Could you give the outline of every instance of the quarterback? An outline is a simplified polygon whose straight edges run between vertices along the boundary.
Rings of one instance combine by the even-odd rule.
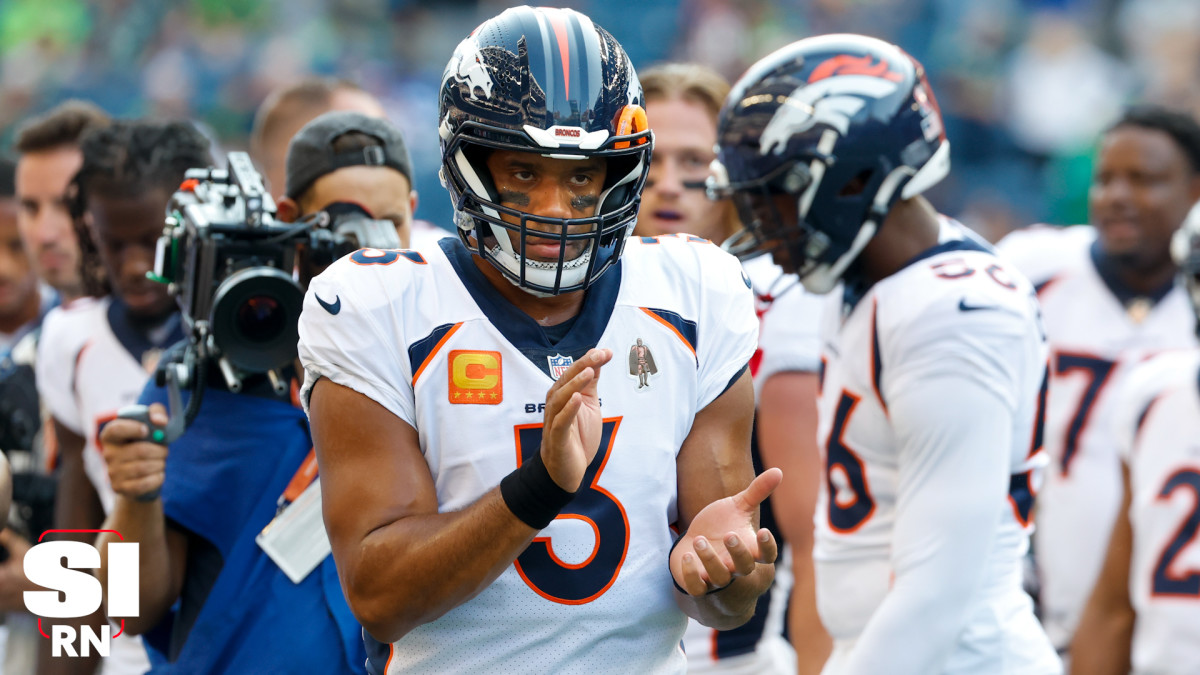
[[[586,17],[569,10],[520,7],[485,22],[458,46],[445,71],[440,96],[441,173],[457,211],[458,236],[422,252],[364,249],[339,261],[310,284],[300,325],[303,390],[319,462],[324,514],[343,589],[364,630],[369,672],[681,672],[686,664],[679,644],[688,615],[719,629],[741,624],[772,581],[777,547],[769,531],[757,528],[757,508],[782,478],[777,469],[754,478],[748,450],[754,402],[747,365],[754,351],[757,328],[751,294],[736,259],[706,241],[686,236],[630,239],[652,146],[636,74],[620,44]]]

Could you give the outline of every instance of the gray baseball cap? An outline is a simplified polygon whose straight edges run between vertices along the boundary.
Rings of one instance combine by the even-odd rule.
[[[398,129],[386,120],[348,111],[336,111],[323,114],[306,124],[289,142],[286,163],[286,195],[294,200],[319,178],[340,168],[351,166],[386,166],[398,171],[411,181],[411,159],[402,135]],[[359,132],[377,139],[380,144],[336,154],[332,146],[336,139],[349,132]]]

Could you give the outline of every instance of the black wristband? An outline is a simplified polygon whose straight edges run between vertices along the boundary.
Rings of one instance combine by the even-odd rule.
[[[677,590],[685,595],[690,595],[686,590],[679,585],[674,576],[673,572],[670,568],[670,561],[675,549],[686,535],[686,530],[675,540],[670,549],[668,555],[668,571],[672,579],[672,583]]]
[[[540,450],[501,480],[500,486],[501,496],[509,510],[520,520],[535,529],[540,530],[545,528],[575,496],[575,493],[562,489],[549,474],[542,461]]]

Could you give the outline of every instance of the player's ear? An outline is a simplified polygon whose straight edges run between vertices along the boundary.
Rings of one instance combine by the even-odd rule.
[[[283,222],[295,222],[300,215],[302,210],[296,201],[289,197],[285,197],[280,198],[276,206],[278,219]]]

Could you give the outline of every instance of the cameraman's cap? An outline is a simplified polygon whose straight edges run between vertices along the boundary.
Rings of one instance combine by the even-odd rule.
[[[411,181],[411,159],[400,131],[386,120],[348,111],[336,111],[323,114],[305,125],[290,141],[286,161],[286,195],[294,200],[321,177],[343,167],[354,166],[386,166],[398,171]],[[344,134],[358,132],[375,138],[379,144],[347,152],[334,153],[333,142]]]

